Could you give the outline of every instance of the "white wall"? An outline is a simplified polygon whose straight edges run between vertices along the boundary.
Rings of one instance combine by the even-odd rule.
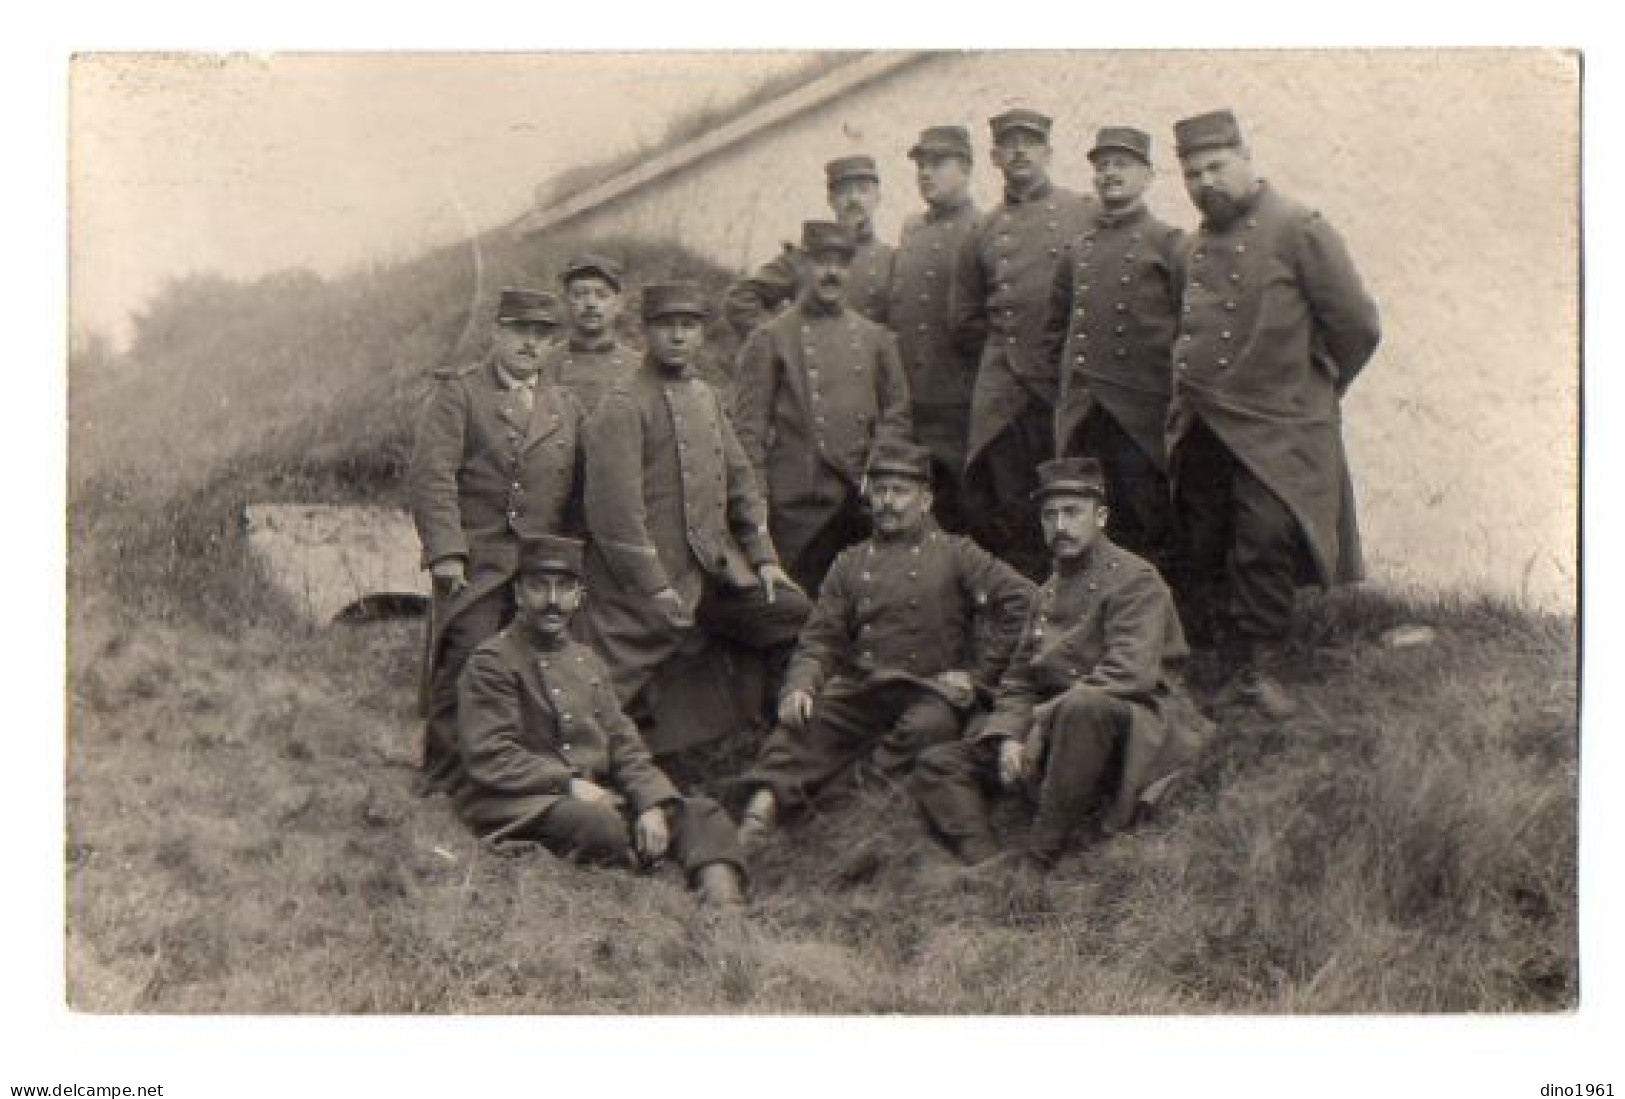
[[[1548,607],[1573,607],[1576,575],[1578,335],[1578,65],[1567,55],[1532,51],[1278,52],[1126,52],[972,53],[933,56],[571,222],[571,231],[643,233],[677,238],[740,270],[766,257],[807,218],[827,216],[821,166],[829,157],[862,150],[879,156],[885,184],[879,230],[891,240],[916,200],[906,149],[925,125],[958,122],[970,127],[978,148],[977,195],[987,206],[997,197],[997,179],[986,158],[988,117],[1012,105],[1035,106],[1055,116],[1053,175],[1065,185],[1088,189],[1088,142],[1100,124],[1131,123],[1152,132],[1158,177],[1149,200],[1165,218],[1188,227],[1195,222],[1170,149],[1173,120],[1222,105],[1237,110],[1262,172],[1284,191],[1322,210],[1347,239],[1384,316],[1385,344],[1346,402],[1346,427],[1372,576],[1394,586],[1505,594]]]

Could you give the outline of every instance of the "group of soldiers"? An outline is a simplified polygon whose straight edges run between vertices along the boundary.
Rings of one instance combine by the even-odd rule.
[[[1051,183],[1051,118],[1019,108],[991,118],[992,162],[1004,180],[1003,202],[982,213],[967,194],[975,156],[964,127],[928,127],[909,151],[926,209],[909,218],[895,248],[874,237],[881,182],[872,156],[841,157],[825,167],[834,221],[805,222],[800,244],[727,289],[720,312],[745,338],[730,369],[703,377],[709,304],[692,282],[642,286],[643,352],[615,338],[626,274],[612,258],[584,254],[563,267],[561,291],[504,290],[489,358],[439,375],[419,429],[409,481],[415,519],[435,590],[425,682],[424,779],[486,840],[537,842],[566,857],[609,864],[677,860],[708,905],[742,904],[751,852],[846,773],[869,767],[911,791],[931,831],[968,864],[1042,876],[1079,836],[1125,828],[1191,758],[1211,728],[1179,675],[1192,643],[1213,653],[1228,675],[1214,705],[1236,703],[1285,721],[1296,706],[1276,670],[1298,586],[1357,578],[1361,563],[1340,427],[1340,399],[1379,342],[1377,313],[1340,238],[1320,215],[1279,193],[1258,175],[1234,114],[1222,109],[1175,123],[1176,154],[1201,224],[1188,235],[1148,211],[1152,138],[1132,126],[1101,127],[1091,150],[1093,197]],[[758,654],[770,685],[753,764],[729,782],[740,824],[714,799],[680,792],[655,763],[643,733],[655,678],[712,640]],[[1024,791],[1035,812],[1023,842],[1002,850],[988,821],[990,792]]]

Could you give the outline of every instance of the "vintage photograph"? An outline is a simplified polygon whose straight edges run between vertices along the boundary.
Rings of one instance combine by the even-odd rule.
[[[1579,1009],[1580,55],[1528,49],[80,54],[69,65],[69,279],[64,986],[83,1015],[1097,1016],[1550,1014]]]

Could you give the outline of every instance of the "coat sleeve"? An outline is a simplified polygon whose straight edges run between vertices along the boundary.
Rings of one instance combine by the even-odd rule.
[[[612,784],[625,794],[637,815],[654,806],[678,799],[679,794],[675,786],[654,762],[646,745],[634,722],[622,710],[610,685],[611,679],[606,668],[599,677],[599,708],[605,716],[605,730],[608,746],[608,768]]]
[[[463,459],[469,412],[466,389],[458,377],[440,378],[419,419],[407,481],[412,513],[422,548],[421,564],[425,567],[448,557],[467,557],[469,549],[462,526],[458,493],[458,475]]]
[[[605,396],[588,422],[586,452],[585,513],[590,534],[622,589],[650,596],[671,584],[648,529],[643,480],[644,424],[634,395],[618,389]]]
[[[801,689],[815,696],[829,678],[849,645],[851,634],[851,556],[844,550],[836,559],[826,576],[812,610],[803,628],[785,677],[783,693]]]
[[[1380,321],[1375,303],[1366,291],[1343,240],[1325,219],[1315,213],[1301,222],[1295,259],[1300,284],[1315,320],[1316,341],[1335,372],[1332,380],[1339,395],[1344,392],[1367,364],[1380,342]]]
[[[1102,689],[1115,696],[1129,698],[1142,698],[1154,692],[1162,680],[1166,624],[1169,614],[1169,594],[1151,566],[1142,566],[1119,589],[1109,594],[1104,621],[1105,634],[1102,654],[1095,666],[1078,681],[1078,685]]]
[[[1060,366],[1072,317],[1074,282],[1073,244],[1063,248],[1052,279],[1042,339],[1043,352],[1047,361],[1061,379],[1063,399],[1069,372]]]
[[[730,528],[750,563],[755,567],[779,561],[769,533],[767,508],[764,491],[728,417],[722,411],[719,399],[717,419],[722,438],[728,490],[728,513]]]
[[[955,543],[962,589],[976,609],[978,646],[970,673],[980,692],[992,696],[1011,660],[1011,655],[1021,640],[1023,627],[1030,608],[1035,585],[1009,564],[989,553],[969,538],[958,538]]]
[[[770,333],[758,327],[747,339],[741,350],[736,371],[736,389],[734,403],[734,425],[739,443],[747,459],[756,470],[763,492],[767,491],[765,472],[768,439],[779,380],[779,365]]]
[[[882,330],[879,342],[877,375],[879,416],[876,433],[896,438],[912,438],[912,409],[907,380],[896,337],[888,330]]]
[[[978,734],[977,739],[1001,737],[1026,742],[1032,723],[1032,712],[1037,700],[1037,693],[1032,672],[1032,661],[1036,651],[1036,643],[1033,638],[1034,622],[1037,606],[1035,601],[1029,607],[1021,628],[1020,638],[999,681],[992,712]]]
[[[956,350],[970,359],[979,359],[988,335],[989,327],[986,312],[986,282],[980,259],[980,246],[983,226],[979,224],[962,239],[956,257],[949,299],[951,339]]]
[[[567,794],[573,771],[560,757],[538,753],[524,746],[521,734],[521,686],[518,674],[494,652],[481,648],[470,657],[459,680],[459,734],[460,752],[466,773],[480,787],[500,795]]]

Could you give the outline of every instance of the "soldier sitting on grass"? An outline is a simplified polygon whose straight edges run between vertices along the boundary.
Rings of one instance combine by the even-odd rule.
[[[471,829],[488,842],[535,841],[561,856],[584,862],[613,865],[659,862],[671,850],[708,907],[736,908],[743,903],[743,862],[732,821],[714,800],[683,796],[652,760],[633,722],[620,709],[605,665],[589,648],[569,638],[569,622],[584,600],[581,542],[557,537],[542,537],[523,544],[516,595],[519,612],[513,625],[482,644],[469,660],[460,683],[460,747],[466,780],[454,796],[458,813]]]

